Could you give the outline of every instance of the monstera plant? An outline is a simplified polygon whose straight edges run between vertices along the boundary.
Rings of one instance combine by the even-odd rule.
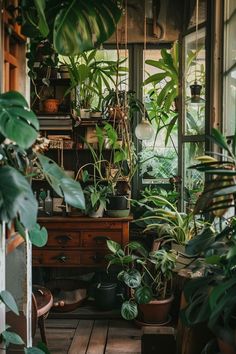
[[[67,203],[77,208],[84,209],[85,205],[83,192],[79,183],[68,177],[65,173],[55,162],[40,154],[39,151],[41,147],[38,142],[38,135],[39,123],[34,113],[30,110],[24,97],[19,92],[8,92],[0,95],[0,225],[6,225],[9,230],[13,225],[19,235],[26,239],[29,235],[29,239],[35,246],[43,246],[47,241],[47,232],[45,228],[40,229],[40,227],[37,223],[37,215],[38,205],[31,188],[31,178],[38,173],[43,174],[57,194],[64,198]],[[24,344],[21,338],[15,332],[10,332],[6,325],[6,330],[0,334],[0,342],[3,341],[7,344],[10,342],[14,344]],[[0,292],[0,301],[6,304],[14,313],[18,314],[17,306],[12,296],[9,292],[4,290]],[[2,228],[0,228],[0,237],[3,237],[2,233]],[[31,353],[30,348],[25,351]],[[39,350],[34,353],[43,353]],[[11,235],[8,241],[11,242]]]
[[[20,21],[22,28],[22,33],[28,37],[40,40],[47,38],[54,46],[57,53],[64,55],[75,55],[91,49],[107,40],[115,30],[116,24],[120,18],[122,11],[120,1],[114,0],[103,0],[99,1],[93,0],[67,0],[63,1],[51,0],[47,1],[43,0],[22,0],[19,7],[15,8],[11,5],[8,9],[15,15],[17,21]]]
[[[34,113],[30,110],[26,101],[20,93],[16,92],[8,92],[0,95],[0,176],[0,218],[1,222],[11,223],[13,220],[17,220],[23,227],[31,232],[34,228],[36,224],[37,212],[37,202],[34,197],[30,183],[31,177],[39,171],[44,174],[45,177],[57,194],[64,198],[67,203],[77,208],[84,209],[84,196],[80,184],[67,176],[65,172],[53,161],[37,152],[37,140],[39,125],[38,121]]]

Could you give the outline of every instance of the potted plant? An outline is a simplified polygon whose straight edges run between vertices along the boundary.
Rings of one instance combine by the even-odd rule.
[[[86,206],[86,214],[87,214],[92,217],[102,217],[106,208],[109,192],[110,194],[110,187],[105,185],[102,185],[99,180],[98,182],[94,181],[94,183],[85,187],[84,190]]]
[[[139,242],[131,242],[122,249],[119,244],[108,239],[107,244],[111,254],[106,257],[109,261],[108,268],[113,264],[120,265],[122,269],[117,278],[124,283],[129,289],[129,299],[125,299],[121,308],[121,314],[125,319],[130,320],[138,317],[141,322],[148,323],[155,323],[162,324],[168,322],[171,304],[173,300],[172,287],[172,276],[176,259],[174,254],[165,250],[164,248],[156,251],[148,252]]]
[[[116,73],[115,69],[118,62],[97,59],[98,56],[96,48],[94,50],[80,54],[76,56],[70,56],[67,61],[63,61],[63,72],[65,72],[67,67],[71,84],[69,89],[67,90],[67,94],[76,89],[75,106],[75,110],[79,111],[80,118],[89,118],[92,110],[96,109],[100,111],[100,108],[104,89],[109,89],[111,84],[114,84],[114,77]],[[87,111],[87,116],[83,114]]]
[[[186,285],[184,291],[187,302],[187,306],[182,313],[183,322],[190,326],[205,322],[218,339],[219,347],[222,354],[232,354],[236,353],[236,346],[235,335],[236,327],[235,318],[236,310],[235,303],[236,281],[236,259],[235,252],[236,222],[235,213],[233,212],[230,217],[221,220],[221,225],[215,235],[199,235],[189,243],[187,250],[190,253],[197,253],[201,259],[202,276],[198,279],[189,281]],[[200,164],[191,167],[203,172],[212,177],[206,184],[205,189],[199,197],[195,207],[195,212],[210,215],[213,220],[223,216],[231,208],[235,208],[235,203],[234,194],[236,190],[235,175],[236,177],[236,132],[232,139],[232,145],[228,144],[226,138],[217,130],[213,128],[211,138],[223,151],[200,157]]]

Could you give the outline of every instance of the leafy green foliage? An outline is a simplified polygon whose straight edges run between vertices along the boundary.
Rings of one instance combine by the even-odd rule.
[[[94,48],[94,43],[98,44],[103,42],[109,38],[114,31],[117,23],[121,15],[121,10],[114,1],[107,0],[103,0],[99,2],[95,0],[86,1],[82,0],[74,0],[69,3],[67,1],[64,6],[56,16],[54,26],[54,45],[57,51],[58,52],[63,55],[75,55],[81,52]]]
[[[29,148],[34,142],[38,134],[39,125],[36,117],[33,111],[29,110],[28,104],[24,98],[19,92],[11,91],[0,95],[0,132],[2,135],[15,142],[22,148]]]
[[[137,304],[135,302],[131,301],[125,301],[122,305],[121,310],[121,314],[124,319],[128,320],[132,320],[137,317],[138,313],[138,311]]]
[[[37,223],[36,223],[33,229],[30,230],[29,234],[29,238],[32,244],[38,247],[42,247],[46,245],[48,239],[48,235],[47,231],[45,227],[39,227],[41,226]]]
[[[231,148],[226,139],[218,130],[213,128],[211,138],[219,147],[223,149],[222,153],[215,153],[213,152],[208,155],[198,157],[200,163],[190,167],[206,174],[206,175],[212,177],[207,179],[204,190],[200,197],[198,199],[194,211],[196,214],[201,213],[205,214],[210,212],[216,216],[223,216],[228,209],[235,207],[234,194],[236,191],[235,181],[236,171],[236,155],[234,154],[233,143]],[[236,132],[233,141],[235,140]]]
[[[122,271],[118,275],[118,280],[122,282],[130,288],[131,297],[129,301],[124,301],[121,311],[122,316],[126,319],[134,319],[137,315],[137,304],[142,304],[150,302],[154,298],[161,299],[165,299],[171,290],[171,286],[172,272],[175,267],[176,258],[174,254],[163,249],[153,252],[148,252],[143,245],[135,241],[129,243],[122,250],[121,245],[108,239],[107,244],[109,250],[113,253],[106,256],[109,261],[108,268],[113,264],[118,264],[122,267]]]
[[[19,345],[23,345],[24,343],[22,339],[17,333],[7,330],[6,330],[2,332],[1,335],[7,347],[10,343],[12,344]]]
[[[0,300],[12,311],[17,315],[19,315],[19,313],[17,305],[14,298],[13,297],[9,291],[5,290],[4,290],[0,292]]]
[[[8,165],[0,167],[0,219],[9,222],[18,216],[21,222],[25,228],[30,229],[35,225],[37,217],[37,202],[34,196],[29,183],[25,177],[14,168]]]
[[[52,160],[42,155],[38,155],[38,157],[40,164],[39,166],[44,174],[45,177],[49,183],[51,185],[58,195],[64,198],[66,203],[80,209],[85,209],[85,202],[83,193],[80,184],[71,178],[69,178],[63,170]]]
[[[48,37],[53,44],[57,52],[63,55],[74,55],[91,49],[107,40],[115,30],[116,24],[119,20],[123,10],[118,6],[116,1],[104,0],[98,2],[95,0],[76,0],[54,1],[36,0],[32,1],[28,0],[23,0],[20,5],[22,28],[22,33],[31,38],[38,39],[39,41]]]

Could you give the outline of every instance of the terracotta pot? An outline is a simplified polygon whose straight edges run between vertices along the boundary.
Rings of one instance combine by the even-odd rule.
[[[43,102],[43,106],[44,112],[49,113],[56,113],[58,112],[59,100],[57,99],[47,99]]]
[[[168,322],[169,318],[169,315],[172,303],[174,298],[173,295],[172,296],[166,299],[162,300],[153,300],[151,301],[147,304],[140,304],[139,306],[139,310],[141,318],[142,321],[148,323],[162,324]]]
[[[217,338],[218,346],[221,353],[222,354],[236,354],[236,347],[234,347],[230,344],[226,342],[225,342],[219,338]]]

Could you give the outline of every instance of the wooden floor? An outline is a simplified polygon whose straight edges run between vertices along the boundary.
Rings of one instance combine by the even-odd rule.
[[[141,329],[137,328],[131,323],[124,320],[116,319],[105,320],[101,319],[94,320],[88,319],[48,319],[45,321],[46,327],[46,331],[48,343],[48,348],[52,354],[135,354],[141,354]],[[34,344],[41,340],[38,330],[34,340]]]

